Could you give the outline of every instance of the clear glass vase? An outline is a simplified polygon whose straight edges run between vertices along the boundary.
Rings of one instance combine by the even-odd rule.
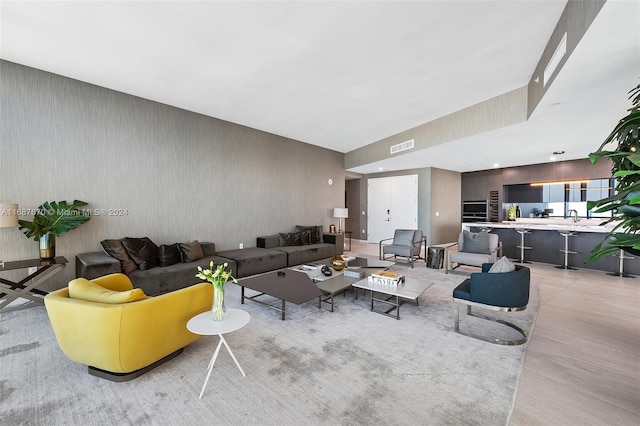
[[[213,295],[212,318],[215,321],[220,321],[224,320],[226,309],[224,303],[224,283],[214,283],[213,286],[214,290]]]

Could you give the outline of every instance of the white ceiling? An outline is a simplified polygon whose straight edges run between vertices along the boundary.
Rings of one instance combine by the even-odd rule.
[[[136,1],[33,2],[0,1],[0,58],[345,153],[527,84],[567,0],[349,1],[326,2],[314,1],[200,1]],[[354,169],[362,173],[430,166],[459,171],[485,170],[497,162],[501,167],[546,162],[554,149],[565,149],[565,159],[582,158],[595,149],[630,105],[626,94],[640,78],[640,4],[635,0],[609,0],[528,122]]]

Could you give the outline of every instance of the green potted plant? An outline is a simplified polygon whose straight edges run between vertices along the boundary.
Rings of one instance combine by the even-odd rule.
[[[621,119],[596,152],[589,154],[590,162],[595,163],[601,157],[611,158],[612,164],[612,176],[616,178],[615,195],[596,201],[587,202],[587,208],[596,212],[604,212],[611,211],[613,216],[604,223],[618,222],[608,234],[603,241],[594,248],[588,262],[592,262],[606,255],[614,253],[621,250],[640,257],[640,121],[640,83],[628,93],[633,105],[629,110],[629,114]],[[605,146],[617,141],[617,147],[613,151],[605,150]]]
[[[19,229],[23,231],[28,238],[32,238],[39,243],[40,249],[40,258],[45,259],[49,259],[55,257],[55,236],[60,236],[78,227],[82,224],[90,220],[90,215],[88,211],[81,210],[78,208],[88,205],[85,201],[75,200],[70,205],[67,201],[53,202],[45,202],[39,206],[33,218],[33,221],[19,220]]]

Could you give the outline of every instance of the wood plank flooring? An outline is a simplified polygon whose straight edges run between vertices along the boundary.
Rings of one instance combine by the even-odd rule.
[[[608,275],[604,272],[584,269],[566,271],[547,264],[534,263],[528,265],[537,281],[541,298],[540,306],[535,326],[529,342],[513,411],[509,426],[550,425],[640,425],[640,278],[621,278]],[[378,255],[378,245],[354,240],[351,253]],[[417,268],[425,264],[419,261]]]

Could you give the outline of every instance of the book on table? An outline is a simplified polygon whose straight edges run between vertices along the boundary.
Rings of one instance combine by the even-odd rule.
[[[404,283],[405,277],[399,273],[383,270],[372,273],[368,280],[373,283],[388,285],[398,286]]]

